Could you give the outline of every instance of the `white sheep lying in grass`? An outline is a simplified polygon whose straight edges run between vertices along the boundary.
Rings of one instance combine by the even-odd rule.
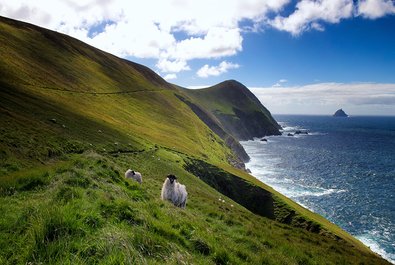
[[[129,178],[133,179],[139,183],[141,184],[142,182],[142,177],[141,173],[133,171],[134,170],[128,169],[125,173],[125,178]]]
[[[188,194],[185,187],[186,186],[181,184],[176,181],[177,177],[174,175],[168,175],[164,183],[163,184],[161,194],[161,199],[163,200],[167,200],[171,201],[174,205],[178,207],[185,208]]]

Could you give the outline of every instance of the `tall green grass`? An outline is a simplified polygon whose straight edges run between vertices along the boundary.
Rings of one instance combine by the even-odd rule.
[[[176,264],[184,263],[201,264],[351,264],[362,262],[369,264],[386,263],[373,255],[352,247],[346,242],[288,226],[253,214],[235,202],[225,197],[179,166],[183,158],[176,153],[162,149],[133,154],[102,155],[91,151],[70,156],[63,160],[50,165],[25,171],[22,178],[40,180],[47,184],[30,189],[16,189],[13,194],[2,191],[11,184],[9,180],[0,177],[0,206],[2,214],[0,218],[0,259],[4,264],[44,263],[49,264]],[[176,173],[181,183],[186,184],[189,195],[186,210],[174,207],[171,203],[160,201],[160,187],[168,172]],[[143,175],[143,184],[124,178],[123,173],[130,165],[139,167]],[[14,183],[18,183],[20,178],[16,177]]]

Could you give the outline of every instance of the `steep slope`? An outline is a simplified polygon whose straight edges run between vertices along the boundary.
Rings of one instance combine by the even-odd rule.
[[[224,128],[229,133],[239,140],[247,140],[268,135],[280,135],[279,129],[281,128],[273,118],[270,113],[260,102],[253,93],[240,83],[234,80],[229,80],[208,88],[193,90],[188,90],[187,94],[194,98],[197,103],[203,106],[213,114]]]
[[[207,110],[202,108],[199,104],[194,103],[187,95],[185,88],[179,88],[180,94],[175,95],[190,108],[210,129],[222,139],[223,139],[225,143],[233,152],[237,156],[233,158],[228,157],[228,162],[235,166],[235,167],[245,169],[245,165],[244,162],[246,162],[250,159],[243,147],[236,138],[225,130],[221,124],[213,114]]]
[[[98,50],[67,36],[47,30],[40,29],[35,26],[6,19],[2,19],[0,40],[2,44],[0,54],[2,61],[0,67],[1,75],[0,80],[2,97],[4,101],[2,110],[11,115],[23,117],[27,120],[45,122],[56,136],[68,136],[75,121],[67,121],[67,115],[61,115],[61,109],[96,123],[96,126],[86,128],[83,133],[74,134],[77,140],[84,135],[97,135],[98,129],[107,133],[115,130],[119,133],[127,134],[136,142],[149,141],[199,156],[205,155],[214,161],[222,161],[233,155],[222,146],[223,142],[207,128],[190,109],[175,96],[173,86],[167,83],[152,71],[144,66],[129,62]],[[41,109],[40,102],[48,102],[51,111]],[[57,127],[49,121],[57,118]],[[119,146],[129,143],[119,139]],[[14,101],[19,101],[20,105],[15,109]],[[32,104],[37,107],[33,111],[29,109]],[[110,143],[103,141],[96,144],[105,145]],[[64,124],[68,128],[61,128]],[[106,127],[105,131],[100,126]]]
[[[180,97],[188,97],[146,67],[123,60],[93,48],[70,37],[21,22],[0,18],[0,176],[0,264],[97,264],[164,264],[196,263],[201,264],[302,264],[343,263],[388,264],[350,236],[321,217],[302,208],[245,173],[228,165],[229,157],[234,156],[225,143]],[[159,199],[161,184],[168,173],[176,174],[182,183],[186,184],[189,196],[186,210],[181,210]],[[142,186],[123,178],[123,173],[129,167],[143,173]],[[244,197],[238,193],[238,186],[244,191],[252,190],[254,194]],[[213,114],[193,102],[218,125]],[[248,204],[255,200],[253,207]]]

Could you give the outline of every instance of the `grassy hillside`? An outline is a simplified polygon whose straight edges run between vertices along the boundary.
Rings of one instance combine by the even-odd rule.
[[[304,209],[242,171],[231,166],[229,162],[236,157],[217,133],[210,129],[180,97],[189,97],[145,67],[123,60],[93,48],[70,37],[30,25],[4,18],[0,19],[0,185],[0,264],[243,264],[388,264],[346,233],[323,218]],[[189,195],[186,209],[182,210],[160,200],[160,188],[168,173],[177,175],[181,183],[186,184]],[[236,185],[269,199],[250,207],[251,197],[236,193]],[[143,185],[124,179],[123,174],[129,167],[143,173]],[[195,104],[207,114],[211,115],[196,99]],[[224,196],[218,190],[235,199]]]

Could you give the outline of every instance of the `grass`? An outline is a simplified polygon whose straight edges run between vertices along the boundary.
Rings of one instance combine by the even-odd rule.
[[[342,263],[351,264],[362,260],[367,264],[375,264],[378,260],[375,256],[350,247],[345,241],[339,241],[300,229],[293,228],[287,225],[253,214],[208,186],[203,182],[178,166],[177,155],[163,149],[135,154],[124,154],[117,156],[103,156],[92,151],[81,154],[71,155],[68,159],[31,172],[27,171],[23,175],[48,181],[47,185],[28,190],[19,190],[12,194],[1,192],[0,201],[2,213],[0,220],[1,235],[0,242],[0,254],[5,264],[36,263],[67,264],[100,264],[139,263],[160,264],[164,262],[171,264],[187,263],[202,264],[305,264]],[[188,188],[189,198],[186,211],[160,200],[160,186],[167,172],[174,172]],[[141,163],[153,155],[161,159],[144,163],[141,169],[144,177],[143,185],[123,178],[120,173],[130,164]],[[224,203],[217,199],[224,198]]]
[[[245,172],[232,167],[228,162],[229,157],[234,156],[223,140],[213,133],[176,95],[180,92],[144,67],[120,59],[92,48],[72,38],[0,17],[0,59],[0,264],[247,264],[388,264],[352,237],[323,218],[310,212],[261,183]],[[175,174],[188,190],[188,207],[184,210],[160,200],[160,190],[165,177],[169,173]],[[268,218],[252,212],[260,207],[247,210],[253,199],[236,192],[239,185],[254,192],[248,195],[269,195],[272,200],[273,215]],[[129,167],[143,173],[143,185],[125,179],[123,174]],[[297,224],[318,223],[321,231],[316,234]],[[197,161],[196,170],[187,167],[192,161]],[[288,224],[281,223],[290,213],[292,217]],[[209,176],[200,175],[200,170]]]

